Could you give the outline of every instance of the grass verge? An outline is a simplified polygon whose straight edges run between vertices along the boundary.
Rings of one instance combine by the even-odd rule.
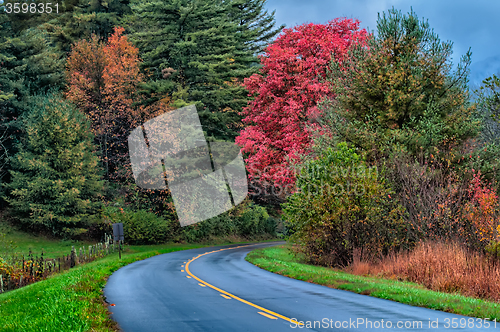
[[[130,263],[160,254],[176,251],[211,246],[205,244],[141,246],[132,246],[127,249],[119,261],[117,252],[96,261],[76,267],[70,270],[25,287],[5,293],[0,295],[0,331],[24,332],[35,331],[113,331],[117,329],[116,325],[109,317],[107,307],[103,300],[102,290],[109,275],[120,268]]]
[[[20,231],[9,225],[6,222],[0,221],[0,234],[4,234],[4,236],[1,240],[6,243],[14,242],[15,247],[12,252],[27,256],[30,250],[32,251],[33,255],[39,256],[43,252],[45,258],[55,258],[70,254],[72,245],[76,248],[90,245],[95,243],[79,241],[52,239],[43,236],[39,236]],[[2,253],[0,250],[0,256]]]
[[[455,294],[443,293],[429,290],[423,286],[413,283],[387,279],[352,275],[339,270],[305,264],[289,250],[289,244],[253,250],[246,257],[247,261],[263,269],[288,277],[339,289],[390,300],[406,304],[454,313],[462,315],[500,321],[500,304]]]

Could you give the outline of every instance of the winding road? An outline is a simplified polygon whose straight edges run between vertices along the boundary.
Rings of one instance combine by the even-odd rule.
[[[414,307],[390,301],[330,288],[284,277],[261,269],[244,260],[247,253],[256,248],[271,246],[279,243],[261,243],[249,245],[236,245],[196,249],[174,252],[157,256],[125,266],[111,275],[104,289],[106,301],[115,305],[109,307],[113,317],[125,332],[140,331],[150,332],[157,331],[233,331],[291,331],[296,330],[329,331],[500,331],[500,323],[491,322],[418,307]]]

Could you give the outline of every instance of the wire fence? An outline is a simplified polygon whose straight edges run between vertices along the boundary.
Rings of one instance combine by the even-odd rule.
[[[44,279],[53,274],[70,269],[81,264],[87,263],[112,253],[118,250],[118,243],[116,246],[111,235],[105,235],[105,241],[93,245],[76,248],[73,245],[69,254],[56,258],[45,258],[43,252],[39,256],[33,254],[30,249],[29,255],[16,255],[3,262],[0,259],[0,293],[2,293],[22,287]]]

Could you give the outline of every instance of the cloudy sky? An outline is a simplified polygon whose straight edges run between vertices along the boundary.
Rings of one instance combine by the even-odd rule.
[[[498,25],[500,21],[500,1],[496,0],[267,0],[267,7],[269,11],[276,10],[275,16],[278,24],[284,24],[288,27],[310,22],[317,23],[325,23],[330,20],[339,17],[358,18],[361,22],[361,27],[367,28],[371,31],[376,29],[377,13],[386,11],[394,6],[406,13],[412,8],[420,18],[428,19],[430,25],[442,40],[451,40],[454,44],[454,50],[453,61],[456,62],[470,47],[472,52],[473,71],[478,75],[490,75],[500,70],[500,35]]]

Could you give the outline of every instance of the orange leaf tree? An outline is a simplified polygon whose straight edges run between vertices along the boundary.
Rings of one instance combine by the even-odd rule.
[[[82,40],[74,44],[73,48],[67,63],[68,88],[65,96],[74,102],[90,118],[97,145],[99,146],[101,162],[105,170],[106,179],[115,183],[120,183],[126,203],[132,203],[134,207],[153,211],[162,214],[169,213],[171,218],[173,209],[169,190],[158,190],[142,189],[133,184],[132,172],[128,150],[128,136],[130,131],[148,120],[172,109],[168,97],[147,106],[140,105],[141,97],[136,94],[139,86],[143,82],[144,78],[139,69],[140,60],[138,54],[138,49],[131,44],[123,34],[124,28],[117,27],[106,43],[102,42],[95,35],[89,40]]]
[[[108,180],[116,176],[122,165],[128,163],[127,137],[130,130],[141,124],[145,117],[145,109],[133,105],[134,96],[139,84],[144,81],[139,69],[138,49],[128,42],[127,37],[122,35],[124,29],[118,26],[106,44],[102,42],[95,35],[89,40],[82,40],[74,44],[67,62],[68,89],[65,96],[73,102],[88,115],[92,124],[92,129],[99,147],[101,160]]]

